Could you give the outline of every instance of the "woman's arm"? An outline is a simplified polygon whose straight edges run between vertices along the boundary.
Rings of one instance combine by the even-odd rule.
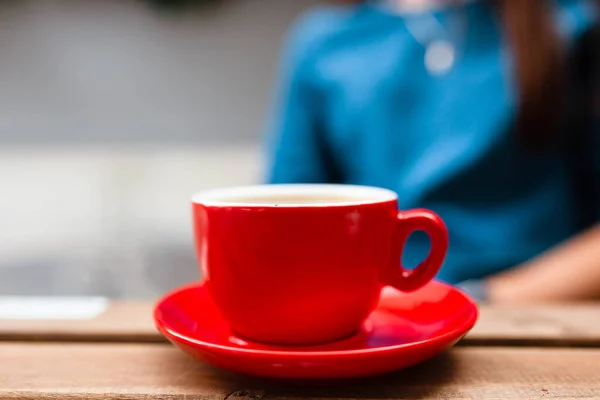
[[[543,254],[520,267],[491,277],[486,282],[488,300],[493,303],[546,302],[558,302],[600,299],[600,223],[593,228],[558,246]]]

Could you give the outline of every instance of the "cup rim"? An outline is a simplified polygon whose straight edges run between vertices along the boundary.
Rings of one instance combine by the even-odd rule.
[[[380,187],[356,185],[336,184],[265,184],[259,185],[229,187],[213,189],[198,192],[192,196],[192,203],[212,207],[241,207],[246,208],[250,207],[271,208],[298,208],[302,207],[321,208],[352,206],[383,203],[391,201],[397,201],[398,197],[394,191]],[[299,195],[346,196],[350,198],[356,197],[350,201],[307,203],[275,203],[245,202],[235,201],[236,199],[252,197],[273,196],[279,195]]]

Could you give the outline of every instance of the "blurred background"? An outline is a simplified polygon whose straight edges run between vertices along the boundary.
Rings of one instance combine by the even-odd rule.
[[[0,295],[153,298],[184,283],[200,279],[192,241],[190,197],[201,189],[265,182],[263,141],[283,37],[297,16],[318,1],[308,0],[5,0],[0,2]],[[366,7],[346,22],[365,30],[364,36],[348,35],[336,25],[336,13],[313,14],[295,34],[290,54],[315,48],[300,46],[328,25],[339,28],[341,49],[324,47],[332,61],[318,65],[310,79],[325,88],[331,110],[309,97],[312,91],[292,90],[283,96],[272,128],[282,138],[272,150],[268,182],[338,182],[384,186],[398,192],[406,208],[423,207],[438,211],[449,227],[451,246],[437,279],[459,285],[481,300],[507,301],[587,299],[600,297],[597,263],[600,237],[596,159],[597,50],[600,43],[596,11],[600,0],[452,2],[452,7],[439,8],[439,0],[384,0],[362,4]],[[325,150],[304,135],[302,109],[321,116],[330,132]],[[416,265],[430,246],[424,234],[403,253],[405,265]],[[283,73],[282,86],[295,85],[296,75]],[[298,60],[285,59],[286,68],[298,68]],[[583,274],[592,282],[581,285]],[[560,242],[566,250],[554,252]]]
[[[284,0],[160,1],[106,0],[17,0],[0,2],[0,295],[98,295],[114,297],[153,297],[181,283],[200,278],[192,246],[189,198],[195,191],[211,187],[253,183],[262,181],[260,143],[282,36],[293,18],[312,3],[308,1]]]

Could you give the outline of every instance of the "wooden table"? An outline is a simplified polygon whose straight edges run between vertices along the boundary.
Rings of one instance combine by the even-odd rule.
[[[342,386],[322,387],[296,387],[239,376],[218,370],[189,358],[164,341],[156,332],[150,318],[152,304],[143,302],[121,302],[111,304],[105,313],[89,321],[14,321],[0,320],[0,399],[101,399],[146,399],[277,400],[342,398],[346,399],[501,399],[534,398],[587,399],[600,398],[600,304],[512,307],[482,307],[480,319],[473,331],[454,349],[424,364],[386,376],[350,382]]]

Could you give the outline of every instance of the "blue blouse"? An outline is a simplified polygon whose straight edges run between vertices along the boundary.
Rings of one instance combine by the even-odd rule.
[[[459,6],[447,6],[428,13],[392,13],[379,3],[370,2],[359,6],[323,6],[310,10],[298,20],[289,34],[284,50],[276,98],[268,129],[268,181],[272,183],[316,183],[337,182],[384,187],[398,192],[401,209],[424,207],[437,212],[448,225],[451,249],[437,279],[453,283],[479,278],[520,264],[577,233],[576,218],[578,207],[565,154],[559,149],[535,155],[517,146],[511,131],[517,106],[511,55],[505,45],[496,15],[488,1],[475,1]],[[458,43],[456,60],[448,71],[441,74],[431,73],[424,61],[425,47],[413,28],[433,17]],[[563,0],[556,2],[556,27],[568,46],[572,46],[595,21],[598,13],[590,0]],[[426,235],[414,234],[406,245],[403,261],[409,267],[417,264],[427,253],[429,244]],[[454,21],[460,21],[469,28],[462,33]]]

